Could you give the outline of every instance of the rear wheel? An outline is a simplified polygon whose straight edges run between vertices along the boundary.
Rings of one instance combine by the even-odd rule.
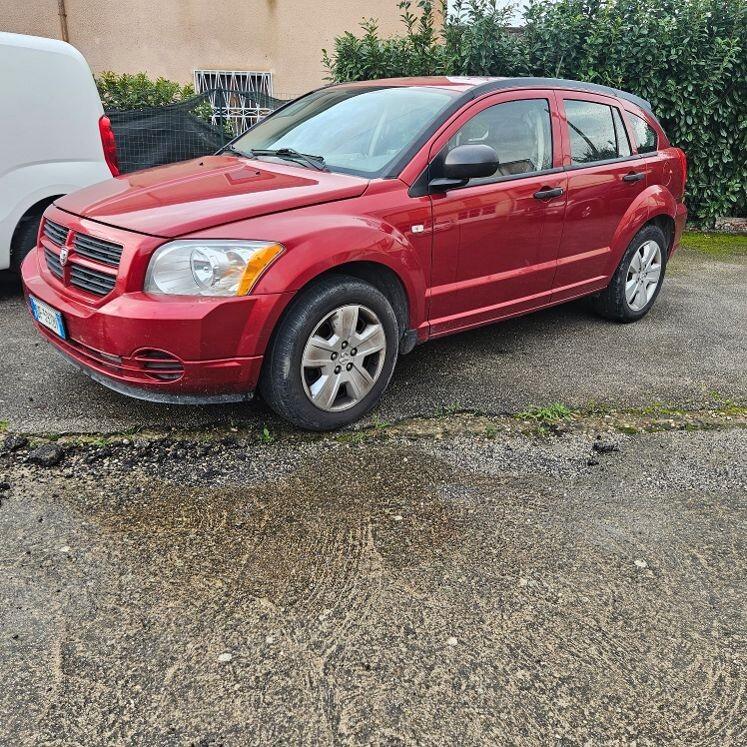
[[[310,430],[331,430],[354,422],[377,404],[392,375],[398,352],[399,328],[391,303],[378,289],[354,277],[336,275],[325,278],[299,294],[281,322],[268,352],[260,384],[261,394],[274,411],[296,425]]]
[[[666,238],[663,232],[658,226],[648,225],[638,232],[629,245],[608,287],[592,300],[597,312],[606,317],[621,322],[631,322],[642,318],[652,307],[661,288],[666,268]]]

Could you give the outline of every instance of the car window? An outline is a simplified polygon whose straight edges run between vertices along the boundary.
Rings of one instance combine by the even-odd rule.
[[[235,148],[247,152],[251,150],[291,148],[302,153],[323,156],[329,169],[370,177],[379,176],[406,151],[431,124],[437,116],[453,102],[458,94],[442,88],[428,87],[340,87],[322,89],[291,103],[255,126],[233,143]]]
[[[564,106],[568,123],[572,164],[584,164],[624,157],[631,155],[631,149],[619,111],[616,107],[593,102],[578,100],[564,100]]]
[[[632,155],[632,151],[626,130],[620,112],[617,108],[612,107],[612,113],[615,129],[617,149],[619,157],[626,157]]]
[[[629,112],[629,120],[632,126],[633,135],[638,153],[647,153],[656,151],[658,147],[658,136],[654,129],[642,118]]]
[[[499,165],[494,176],[471,180],[470,184],[488,183],[502,177],[527,174],[552,168],[552,140],[549,102],[545,99],[531,99],[497,104],[481,111],[461,127],[447,144],[447,151],[464,144],[487,144],[497,152]]]

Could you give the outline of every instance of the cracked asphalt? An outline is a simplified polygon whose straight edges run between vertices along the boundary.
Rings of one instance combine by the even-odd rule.
[[[670,264],[670,277],[652,314],[641,324],[617,327],[573,305],[426,345],[402,360],[381,410],[355,431],[311,437],[279,424],[261,405],[185,410],[132,403],[89,383],[36,340],[18,295],[7,282],[0,292],[0,420],[7,421],[8,438],[0,434],[0,745],[422,745],[744,745],[747,731],[747,260],[682,253]],[[554,421],[505,414],[556,401],[579,410]],[[56,463],[46,468],[32,461],[40,443]]]

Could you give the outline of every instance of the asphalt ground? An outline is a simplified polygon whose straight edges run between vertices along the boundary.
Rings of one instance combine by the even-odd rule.
[[[391,386],[378,409],[366,420],[368,424],[461,409],[492,413],[514,412],[556,401],[578,408],[601,404],[617,408],[644,407],[656,402],[688,406],[702,404],[714,391],[723,397],[740,398],[747,392],[747,258],[736,256],[712,259],[701,253],[681,251],[671,261],[663,288],[651,313],[638,324],[615,325],[588,312],[583,303],[575,303],[424,344],[399,361]],[[34,330],[16,283],[6,276],[0,283],[0,418],[10,430],[40,433],[111,432],[136,428],[201,427],[212,424],[247,426],[276,423],[262,403],[200,407],[150,404],[130,399],[101,387],[67,364]]]
[[[402,360],[383,406],[357,429],[323,436],[303,434],[279,423],[264,407],[176,408],[135,403],[96,386],[70,368],[36,337],[18,293],[7,280],[0,294],[0,382],[0,578],[0,745],[438,745],[742,745],[747,743],[747,315],[745,258],[678,254],[655,309],[642,323],[620,327],[598,319],[575,304],[423,346]],[[530,410],[554,402],[566,408]]]

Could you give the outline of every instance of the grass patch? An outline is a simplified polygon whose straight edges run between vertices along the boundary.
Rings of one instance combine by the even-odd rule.
[[[8,429],[9,425],[9,421],[5,420],[0,420],[0,433],[4,433]]]
[[[561,403],[556,402],[544,407],[533,406],[526,410],[515,415],[515,419],[533,421],[538,423],[547,424],[557,423],[571,418],[573,414],[572,410]]]
[[[263,426],[260,436],[260,442],[267,445],[271,444],[275,442],[276,438],[266,425]]]
[[[687,231],[682,234],[681,248],[707,254],[713,256],[747,256],[747,236],[722,233],[714,233]]]

